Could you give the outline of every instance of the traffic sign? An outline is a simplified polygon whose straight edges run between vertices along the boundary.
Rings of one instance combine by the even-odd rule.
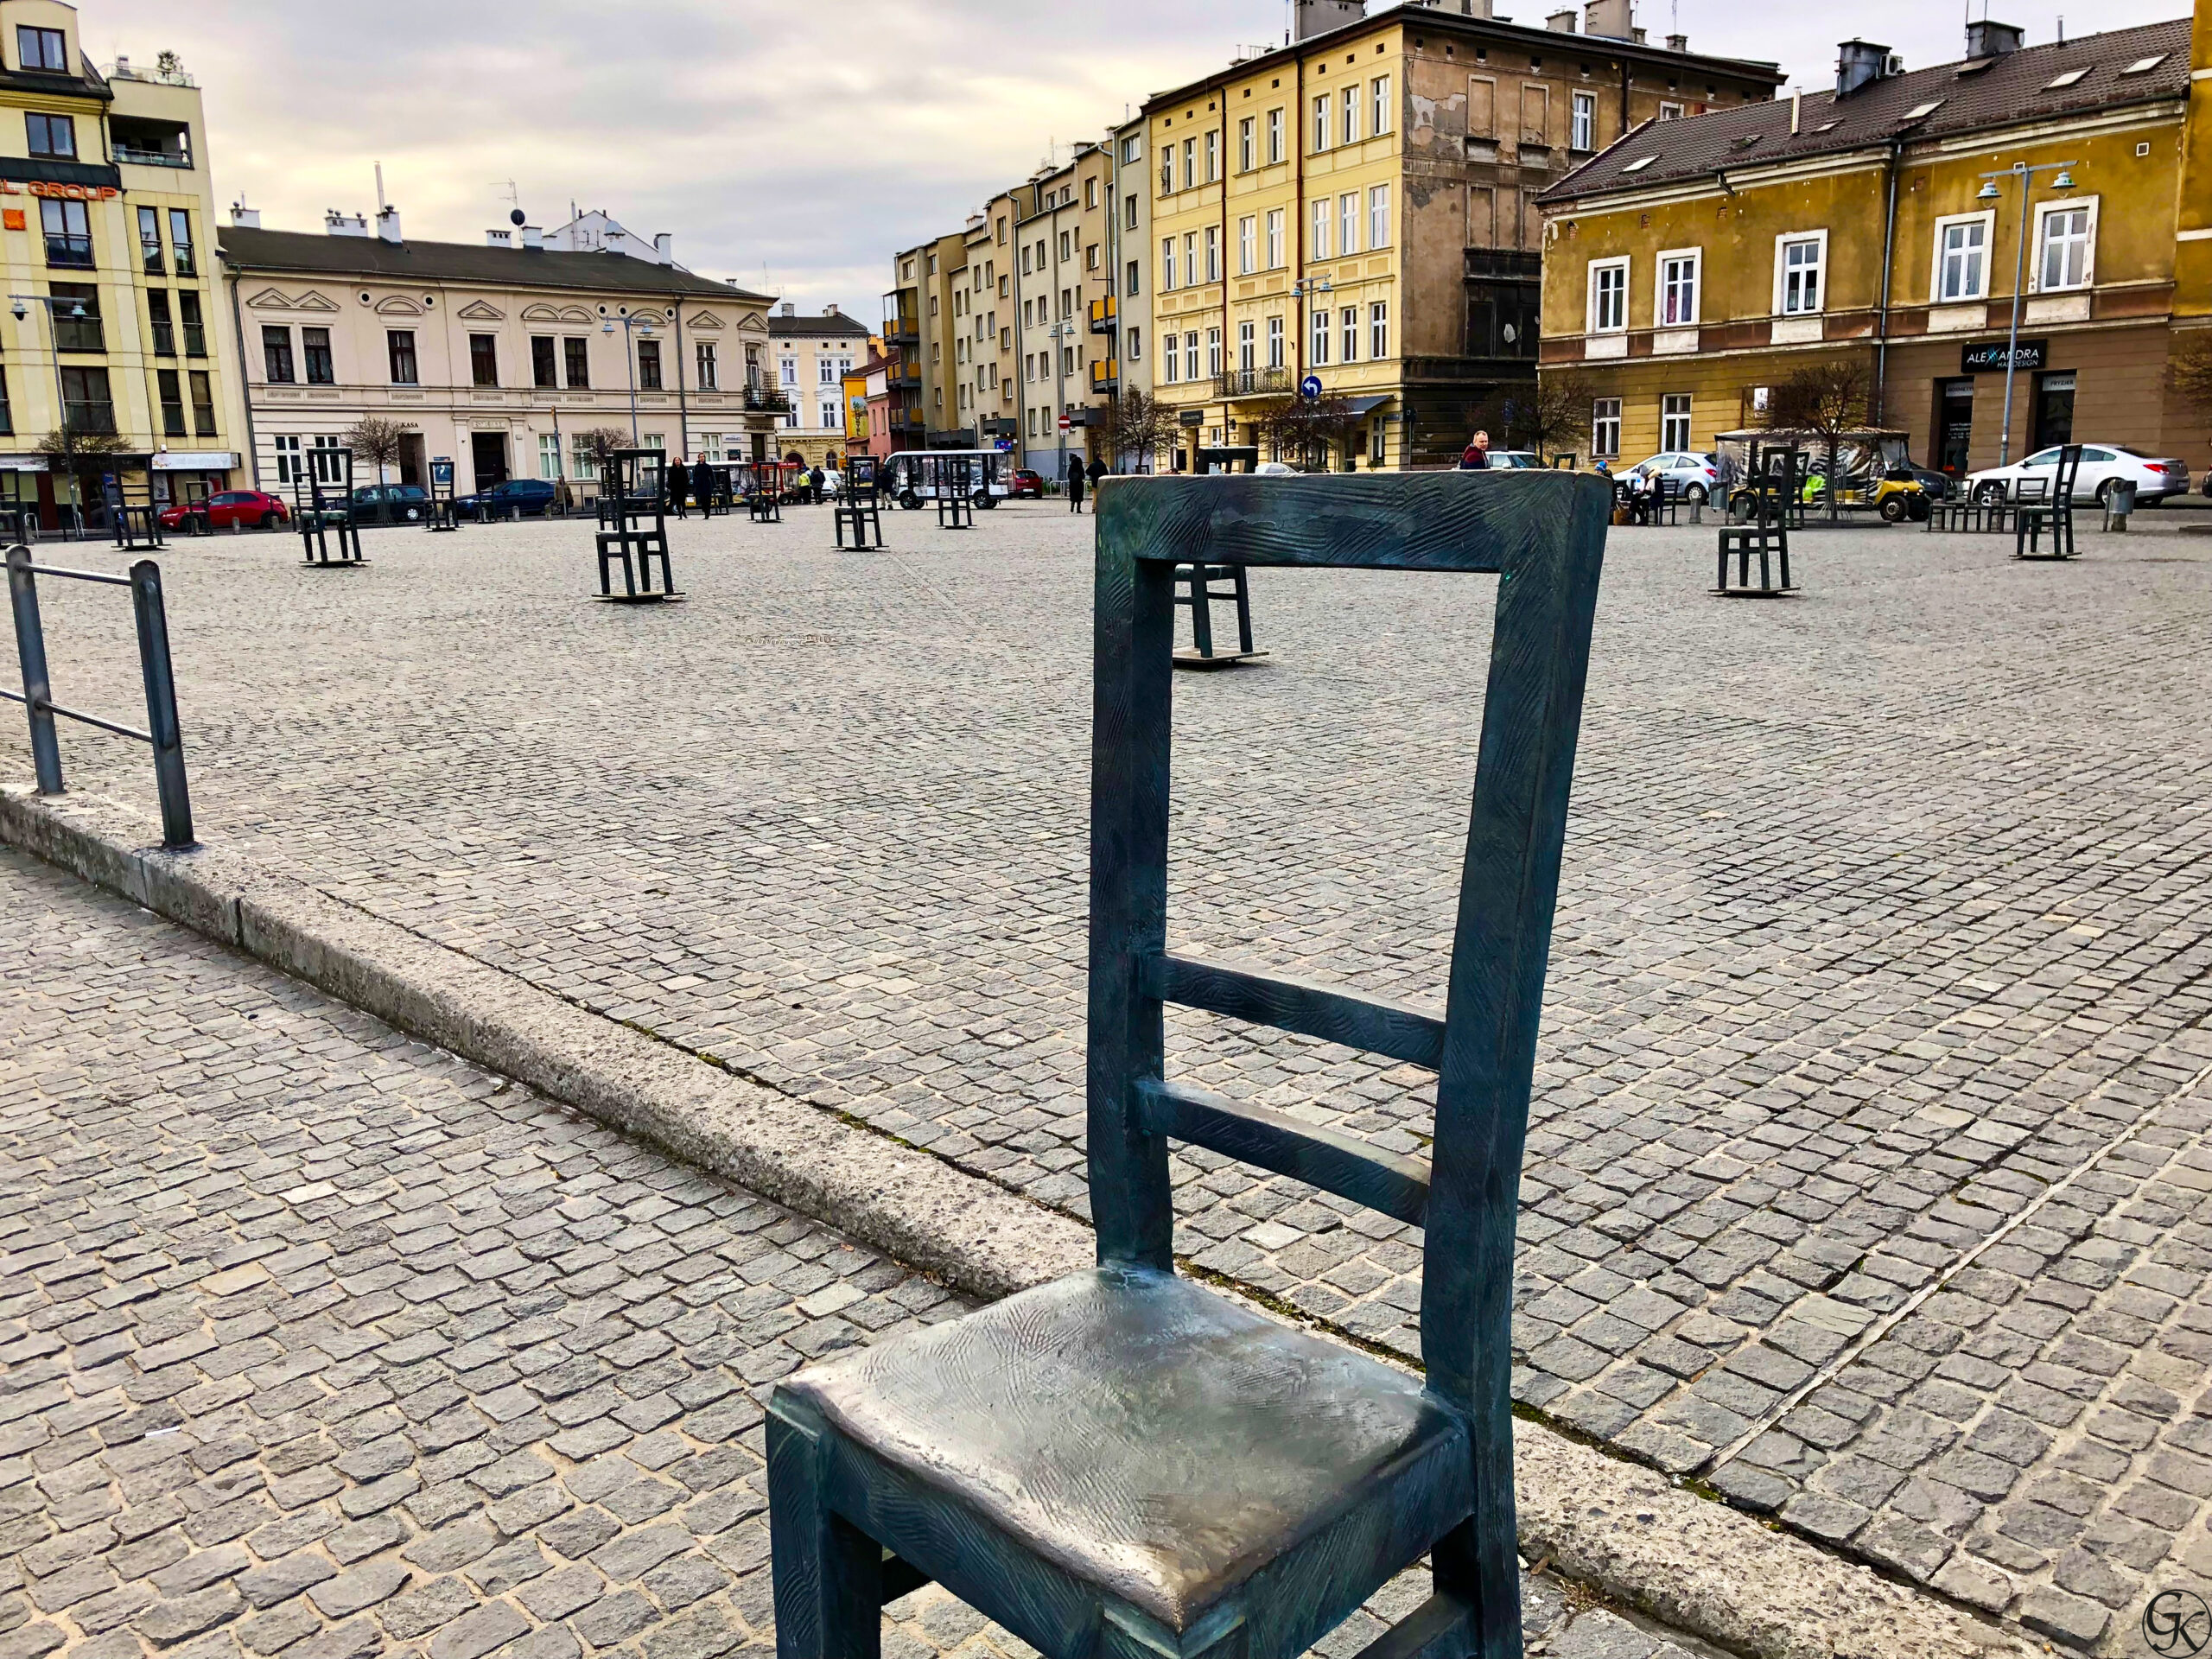
[[[1317,375],[1309,374],[1301,380],[1300,386],[1300,396],[1304,401],[1315,402],[1320,398],[1323,390],[1322,384]]]
[[[1058,426],[1059,432],[1065,433],[1071,429],[1071,423],[1070,416],[1067,413],[1064,412],[1058,416]]]

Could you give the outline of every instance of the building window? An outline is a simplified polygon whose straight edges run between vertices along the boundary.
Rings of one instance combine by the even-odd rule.
[[[1347,306],[1341,311],[1341,363],[1351,364],[1358,360],[1359,330],[1359,314],[1357,306]]]
[[[306,381],[311,385],[335,385],[334,365],[332,353],[330,331],[327,327],[303,327],[302,330],[302,354]]]
[[[1279,208],[1268,211],[1266,224],[1266,269],[1281,269],[1285,264],[1285,211]]]
[[[301,438],[294,435],[278,435],[274,437],[276,481],[281,486],[295,483],[303,479]]]
[[[1255,271],[1258,251],[1257,220],[1255,217],[1247,216],[1240,219],[1238,244],[1240,275],[1251,275]]]
[[[71,433],[114,435],[116,425],[107,369],[64,365],[60,370],[64,407],[63,423]]]
[[[1387,302],[1370,303],[1369,353],[1370,359],[1382,359],[1389,357],[1389,309]]]
[[[48,283],[49,292],[56,300],[67,302],[51,308],[57,351],[99,353],[105,351],[103,323],[99,308],[99,289],[93,284]]]
[[[1196,143],[1194,139],[1186,138],[1182,144],[1182,177],[1184,188],[1194,188],[1198,182],[1197,173]]]
[[[1131,297],[1138,296],[1141,291],[1141,261],[1130,258],[1126,264],[1125,273],[1125,296]]]
[[[1683,116],[1683,105],[1680,102],[1662,101],[1659,105],[1658,118],[1662,121],[1678,119]]]
[[[208,355],[206,332],[200,296],[195,291],[180,291],[177,296],[180,324],[185,355],[194,358],[204,358]]]
[[[582,481],[592,481],[597,479],[597,458],[587,441],[578,440],[574,444],[570,454],[571,477]]]
[[[1284,158],[1284,111],[1280,107],[1268,111],[1266,118],[1267,145],[1266,152],[1268,162],[1271,164],[1281,162]]]
[[[1267,365],[1268,368],[1279,370],[1286,366],[1286,346],[1284,318],[1279,315],[1267,318],[1268,359]]]
[[[1205,279],[1208,283],[1217,282],[1221,276],[1220,257],[1220,226],[1209,225],[1205,230]]]
[[[555,480],[561,477],[561,439],[559,434],[547,433],[539,435],[539,474],[542,479]]]
[[[1224,368],[1223,353],[1223,332],[1218,327],[1207,330],[1207,353],[1206,374],[1216,378],[1221,375]]]
[[[1127,330],[1126,343],[1126,355],[1128,360],[1135,361],[1141,359],[1141,329],[1134,326]]]
[[[1071,262],[1072,258],[1072,232],[1064,229],[1058,233],[1058,261],[1063,264]]]
[[[1576,92],[1573,94],[1570,138],[1570,146],[1573,150],[1586,152],[1595,149],[1596,98],[1592,92]]]
[[[472,384],[478,387],[497,387],[499,383],[495,336],[485,334],[472,334],[469,337],[469,347]]]
[[[786,390],[796,389],[798,384],[796,358],[785,357],[779,359],[779,385]]]
[[[1314,152],[1325,151],[1330,146],[1332,98],[1325,93],[1315,97],[1313,102],[1312,148]]]
[[[1347,86],[1341,93],[1341,142],[1347,146],[1359,142],[1359,92],[1357,86]]]
[[[1133,164],[1141,158],[1141,139],[1135,135],[1123,138],[1121,148],[1121,160],[1123,164]]]
[[[389,378],[391,384],[407,385],[419,385],[415,334],[411,330],[393,330],[387,333]]]
[[[67,73],[69,70],[66,57],[66,35],[63,30],[19,25],[16,30],[20,66],[24,70]]]
[[[1370,187],[1369,193],[1369,217],[1368,247],[1370,251],[1386,249],[1391,245],[1390,201],[1391,191],[1388,184]]]
[[[1338,256],[1348,257],[1358,252],[1358,217],[1359,198],[1357,191],[1341,195],[1338,200]]]
[[[1257,364],[1257,337],[1255,323],[1250,319],[1239,321],[1237,331],[1238,371],[1249,375],[1256,370]]]
[[[1220,158],[1219,155],[1220,136],[1217,131],[1209,129],[1204,136],[1205,168],[1205,182],[1213,183],[1219,176]]]
[[[2040,209],[2037,240],[2037,286],[2042,291],[2074,289],[2088,286],[2092,279],[2094,203],[2051,204]]]
[[[1307,257],[1314,262],[1331,258],[1331,238],[1332,212],[1330,200],[1325,197],[1312,203],[1311,246]]]
[[[1698,293],[1700,257],[1697,251],[1663,251],[1658,257],[1659,284],[1657,327],[1682,327],[1694,324],[1698,320]]]
[[[1245,118],[1239,123],[1239,170],[1245,173],[1253,170],[1255,163],[1255,121],[1254,118]]]
[[[836,385],[838,378],[836,360],[825,357],[817,357],[817,384],[825,386]],[[975,337],[979,341],[987,339],[984,321],[979,317]]]
[[[168,289],[153,289],[147,291],[147,302],[154,354],[159,356],[176,355],[175,337]],[[274,331],[285,335],[289,343],[288,331]]]
[[[165,271],[157,209],[142,207],[137,209],[137,220],[143,269],[147,275],[162,276]]]
[[[188,371],[188,378],[192,406],[194,433],[196,437],[211,437],[218,435],[211,374],[207,370]]]
[[[1663,451],[1685,451],[1692,448],[1691,412],[1691,397],[1689,394],[1666,394],[1662,400],[1660,448]]]
[[[533,387],[543,389],[552,389],[557,386],[557,368],[556,343],[552,337],[533,336],[531,340]]]
[[[169,213],[170,239],[175,274],[180,277],[197,276],[195,250],[189,213],[183,209],[172,209]]]
[[[663,389],[661,341],[648,339],[637,341],[638,384],[640,390],[652,391]]]
[[[1986,252],[1993,216],[1987,213],[1937,220],[1936,266],[1933,300],[1939,302],[1982,300],[1987,296]]]
[[[1173,166],[1172,148],[1162,148],[1160,168],[1160,194],[1164,198],[1173,192]]]
[[[836,429],[840,423],[840,401],[835,398],[824,398],[819,404],[820,426],[823,429]]]
[[[1591,263],[1588,269],[1588,331],[1593,333],[1619,332],[1626,327],[1629,261],[1624,257]]]
[[[32,112],[26,115],[29,154],[34,157],[74,159],[77,154],[73,118],[68,116]]]
[[[168,437],[182,438],[188,435],[183,395],[182,378],[179,372],[172,369],[157,370],[157,382],[163,435]]]
[[[1786,236],[1779,239],[1777,313],[1785,316],[1816,314],[1822,309],[1826,237],[1824,232],[1808,236]]]
[[[1179,339],[1176,334],[1171,331],[1165,335],[1163,384],[1179,384],[1181,378]]]
[[[1198,334],[1194,329],[1185,333],[1183,337],[1186,365],[1186,378],[1194,381],[1200,378],[1200,364]]]
[[[1386,76],[1375,79],[1370,85],[1370,136],[1378,137],[1390,132],[1392,125],[1391,114],[1390,77]]]
[[[1311,344],[1311,365],[1315,367],[1325,366],[1329,363],[1332,326],[1332,314],[1327,308],[1316,308],[1312,315]]]
[[[295,365],[291,332],[289,327],[264,326],[262,329],[264,361],[264,380],[270,384],[286,385],[295,381]],[[162,337],[168,333],[166,314],[156,317],[156,352],[160,354],[174,354],[173,342],[165,349]],[[158,299],[162,314],[167,311],[168,294],[164,289],[149,292],[149,302]]]
[[[1131,194],[1125,197],[1123,206],[1123,229],[1129,231],[1137,230],[1139,222],[1139,206],[1137,195]]]
[[[1620,452],[1621,424],[1621,400],[1617,397],[1594,399],[1592,406],[1592,457],[1617,458]]]
[[[83,201],[47,198],[40,203],[47,264],[50,267],[92,269],[94,262],[86,205]]]

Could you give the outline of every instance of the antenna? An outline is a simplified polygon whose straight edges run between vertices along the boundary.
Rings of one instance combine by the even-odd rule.
[[[376,190],[379,213],[381,214],[387,206],[385,199],[381,164],[379,161],[374,167]]]
[[[512,208],[519,210],[519,193],[516,181],[511,179],[505,181],[493,181],[492,186],[498,198],[509,200]]]

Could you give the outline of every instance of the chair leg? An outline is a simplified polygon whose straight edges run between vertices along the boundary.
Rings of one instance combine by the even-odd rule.
[[[826,1446],[816,1432],[783,1414],[772,1402],[766,1425],[771,1507],[772,1569],[778,1659],[880,1659],[880,1610],[883,1592],[882,1551],[876,1542],[829,1509],[823,1492]]]
[[[1211,624],[1211,592],[1207,568],[1203,565],[1189,566],[1192,585],[1193,641],[1198,656],[1209,658],[1214,655]]]
[[[1247,655],[1254,654],[1255,649],[1253,638],[1246,567],[1241,564],[1233,568],[1234,589],[1241,652]]]

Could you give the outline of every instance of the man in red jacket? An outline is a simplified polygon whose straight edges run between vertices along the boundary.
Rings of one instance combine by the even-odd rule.
[[[1489,435],[1486,431],[1478,430],[1473,435],[1471,440],[1460,458],[1459,467],[1464,470],[1486,469],[1489,466],[1488,453],[1490,443]]]

